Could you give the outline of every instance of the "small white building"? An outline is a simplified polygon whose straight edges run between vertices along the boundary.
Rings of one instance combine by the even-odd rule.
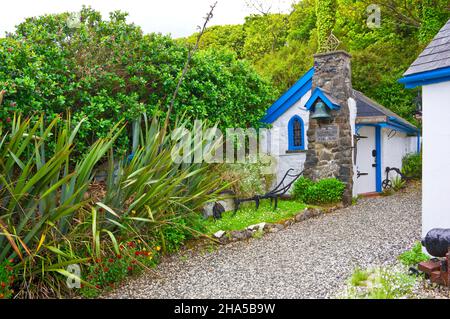
[[[353,195],[360,194],[382,192],[382,183],[386,178],[386,167],[402,169],[402,160],[405,155],[420,151],[420,137],[419,130],[413,125],[396,114],[367,97],[361,92],[352,89],[347,103],[350,114],[349,120],[354,137],[353,154]],[[330,110],[339,110],[340,106],[332,96],[339,96],[339,92],[330,92],[320,87],[313,88],[313,79],[315,72],[314,66],[305,74],[267,110],[263,122],[271,124],[269,136],[271,141],[265,151],[275,158],[277,162],[277,181],[281,181],[287,171],[292,168],[298,171],[303,170],[306,159],[306,153],[308,149],[308,140],[307,136],[310,120],[310,113],[314,111],[314,105],[320,99]],[[341,51],[336,53],[341,58],[345,59],[351,56]],[[348,83],[351,89],[351,79],[344,76],[342,81]],[[392,171],[388,179],[393,179],[397,174]],[[335,68],[331,64],[324,67]]]
[[[447,122],[450,117],[450,19],[405,73],[400,82],[405,84],[406,88],[422,87],[422,117],[423,137],[425,141],[423,149],[423,171],[422,230],[424,237],[432,228],[450,228],[450,202],[448,198],[450,191],[450,127]]]

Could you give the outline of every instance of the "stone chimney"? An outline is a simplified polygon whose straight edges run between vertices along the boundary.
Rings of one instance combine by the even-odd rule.
[[[353,179],[353,137],[350,120],[350,114],[348,102],[349,98],[353,97],[351,77],[351,57],[346,51],[337,51],[314,55],[314,74],[312,82],[312,90],[319,88],[334,100],[340,106],[340,110],[331,110],[332,119],[328,120],[319,120],[311,119],[312,112],[310,112],[310,121],[307,134],[308,138],[308,148],[305,165],[305,176],[315,180],[334,177],[345,183],[346,187],[343,200],[345,205],[350,205],[352,201]]]

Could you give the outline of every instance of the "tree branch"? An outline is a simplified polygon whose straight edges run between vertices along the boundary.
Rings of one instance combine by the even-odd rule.
[[[167,129],[169,122],[170,115],[173,109],[179,90],[186,75],[189,69],[190,63],[194,54],[198,49],[201,39],[206,30],[208,24],[213,17],[213,11],[217,5],[218,1],[216,1],[210,6],[210,10],[204,19],[204,23],[202,27],[198,26],[199,31],[194,48],[188,52],[187,60],[186,61],[180,77],[178,81],[177,85],[172,97],[167,113],[163,131],[164,135]]]

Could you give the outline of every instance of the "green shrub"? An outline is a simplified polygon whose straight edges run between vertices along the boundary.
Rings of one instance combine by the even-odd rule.
[[[306,178],[300,178],[294,185],[293,193],[296,199],[302,200],[304,202],[308,204],[331,204],[339,202],[342,200],[343,193],[345,189],[345,184],[335,178],[325,179],[319,181],[314,183],[314,182]]]
[[[0,124],[8,131],[14,112],[30,114],[45,112],[47,118],[53,118],[70,108],[75,122],[85,118],[85,124],[80,128],[74,154],[78,157],[85,153],[96,139],[106,137],[111,127],[120,120],[132,121],[141,113],[163,116],[162,112],[170,102],[188,53],[189,48],[166,36],[155,34],[145,35],[139,27],[126,21],[127,14],[120,12],[111,13],[109,19],[102,18],[101,14],[89,8],[83,8],[80,13],[84,22],[77,28],[69,28],[66,23],[70,13],[53,14],[25,19],[9,37],[0,39],[0,91],[4,90],[3,106],[0,110]],[[233,53],[212,49],[198,52],[193,56],[188,73],[180,88],[171,116],[171,123],[183,115],[197,119],[207,119],[214,123],[219,123],[220,128],[258,126],[267,106],[273,99],[276,93],[267,82],[260,77],[248,62],[239,60]],[[130,143],[130,130],[122,131],[115,144],[116,153],[126,154]]]
[[[415,179],[421,179],[422,177],[422,154],[416,153],[418,154],[410,154],[404,157],[402,162],[402,173],[406,176]]]
[[[400,190],[405,187],[406,181],[404,180],[399,176],[398,176],[393,179],[392,180],[392,189],[396,192]]]
[[[292,194],[294,198],[295,199],[299,200],[304,201],[304,197],[307,190],[314,185],[314,182],[311,180],[302,176],[295,183],[293,187]]]
[[[85,121],[72,126],[70,119],[61,122],[58,118],[47,123],[42,115],[33,125],[32,120],[13,115],[11,131],[0,131],[0,159],[0,197],[2,201],[0,212],[0,288],[2,281],[9,288],[11,283],[3,281],[10,277],[10,269],[15,272],[14,285],[17,297],[57,297],[80,292],[76,290],[68,290],[64,276],[68,276],[67,265],[79,264],[84,274],[97,271],[97,275],[87,282],[82,278],[86,288],[86,296],[95,295],[96,285],[101,289],[122,279],[128,273],[123,260],[117,260],[109,256],[121,254],[120,245],[138,238],[142,247],[141,251],[149,252],[152,246],[162,246],[162,240],[166,245],[160,248],[161,252],[176,250],[193,227],[191,220],[205,203],[216,200],[223,185],[218,173],[205,163],[179,165],[172,161],[172,153],[176,145],[169,134],[164,134],[157,119],[145,120],[140,132],[141,141],[132,159],[128,160],[115,159],[112,150],[113,143],[124,127],[120,123],[113,127],[108,137],[95,142],[88,153],[75,162],[75,167],[69,166],[78,137],[77,133]],[[94,182],[95,169],[104,159],[109,154],[106,183]],[[48,149],[48,141],[56,141],[55,147]],[[4,264],[7,259],[15,259],[13,265]],[[0,292],[6,298],[10,297],[7,291]],[[94,260],[111,260],[101,264]]]
[[[417,242],[413,248],[412,249],[401,254],[398,258],[403,265],[408,266],[413,266],[418,264],[418,263],[426,261],[430,259],[430,257],[422,251],[422,246],[420,242]]]

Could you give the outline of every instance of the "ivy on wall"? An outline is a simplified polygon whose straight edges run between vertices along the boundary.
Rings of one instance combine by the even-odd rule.
[[[318,37],[318,52],[324,52],[328,51],[328,39],[330,35],[333,30],[336,20],[336,8],[337,4],[336,0],[316,0],[316,18],[317,16],[316,25]]]

